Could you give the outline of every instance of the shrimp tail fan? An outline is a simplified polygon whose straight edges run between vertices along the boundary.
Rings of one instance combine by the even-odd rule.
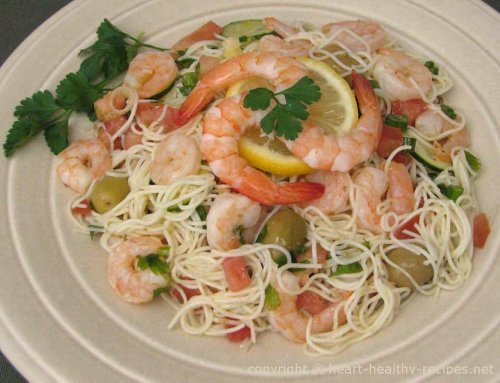
[[[359,104],[362,114],[366,113],[367,109],[375,108],[379,109],[379,105],[377,97],[370,82],[364,75],[360,74],[355,71],[352,71],[352,83],[354,88],[355,94]]]
[[[193,117],[197,114],[212,100],[214,96],[214,92],[209,88],[201,88],[199,85],[195,87],[181,107],[176,121],[176,125],[181,126],[185,124]]]

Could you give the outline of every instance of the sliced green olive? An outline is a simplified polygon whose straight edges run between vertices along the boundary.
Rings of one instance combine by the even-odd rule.
[[[433,275],[433,270],[432,266],[428,264],[424,264],[426,257],[418,255],[404,248],[396,248],[388,253],[387,255],[390,260],[402,269],[412,276],[412,277],[418,285],[423,285],[432,279]],[[390,265],[386,264],[388,272],[388,279],[394,283],[398,287],[402,287],[415,288],[412,283],[401,271]]]
[[[287,209],[282,209],[276,213],[267,221],[265,235],[261,238],[261,243],[268,244],[276,244],[281,246],[290,251],[291,251],[305,244],[306,240],[307,228],[306,224],[303,218],[291,210]],[[280,265],[286,262],[282,253],[276,250],[272,250],[273,259]]]
[[[128,183],[128,178],[122,178],[106,176],[97,182],[91,194],[90,199],[92,206],[97,212],[102,214],[105,213],[117,205],[127,196],[130,191]]]

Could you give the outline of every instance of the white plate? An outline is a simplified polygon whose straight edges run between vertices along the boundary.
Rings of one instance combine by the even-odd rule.
[[[431,367],[455,366],[458,373],[451,378],[445,371],[431,379],[438,381],[489,381],[495,378],[488,371],[489,364],[498,370],[499,340],[499,281],[497,256],[500,248],[497,212],[500,186],[498,171],[500,148],[498,123],[500,118],[498,14],[478,1],[419,1],[305,0],[123,1],[80,0],[72,3],[45,23],[16,50],[0,71],[0,115],[2,140],[12,121],[12,111],[19,100],[42,88],[53,89],[65,74],[79,67],[78,51],[93,41],[98,24],[106,17],[132,35],[146,30],[148,41],[165,46],[209,19],[222,24],[232,20],[273,15],[288,19],[300,19],[320,24],[333,20],[352,18],[373,18],[415,49],[445,65],[456,82],[448,100],[466,115],[473,138],[473,148],[483,160],[484,170],[476,185],[482,206],[493,220],[492,234],[485,250],[476,253],[472,278],[461,290],[443,294],[439,299],[416,297],[397,316],[392,325],[362,343],[353,346],[340,355],[313,359],[305,356],[301,348],[272,333],[260,336],[258,344],[246,353],[224,339],[189,336],[178,330],[167,332],[166,326],[170,313],[162,301],[139,307],[124,303],[109,289],[106,278],[106,255],[96,244],[75,233],[63,210],[69,194],[54,177],[52,158],[40,137],[8,161],[2,156],[0,162],[3,197],[1,201],[0,332],[1,348],[27,378],[35,382],[68,381],[76,382],[181,381],[252,381],[257,377],[288,381],[291,374],[298,380],[307,380],[313,373],[315,381],[331,381],[334,368],[353,366],[358,369],[344,371],[343,381],[382,380],[386,381],[419,380],[429,376]],[[465,368],[471,369],[484,366],[483,374],[464,375]]]

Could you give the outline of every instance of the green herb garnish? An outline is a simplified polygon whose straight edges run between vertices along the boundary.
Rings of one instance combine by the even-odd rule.
[[[260,40],[261,38],[265,36],[270,35],[278,36],[278,34],[274,31],[269,31],[271,32],[266,32],[258,34],[252,36],[248,36],[244,35],[243,36],[239,36],[238,39],[240,43],[246,43],[246,45],[247,45],[252,42]]]
[[[425,65],[433,75],[438,75],[439,73],[439,67],[432,61],[426,61],[424,65]]]
[[[193,58],[185,58],[177,61],[177,65],[179,68],[180,69],[184,69],[189,68],[194,61],[197,61]]]
[[[376,80],[372,79],[373,80],[369,80],[370,83],[373,89],[377,89],[381,87],[380,86],[378,82]]]
[[[466,160],[470,167],[474,172],[479,172],[481,168],[481,160],[468,151],[465,151],[465,154]]]
[[[314,82],[310,77],[305,76],[301,79],[293,86],[280,92],[275,93],[265,88],[259,88],[251,90],[244,99],[244,107],[249,108],[254,111],[267,109],[270,105],[273,99],[276,103],[275,107],[261,120],[260,124],[262,129],[265,133],[270,134],[274,131],[277,137],[283,137],[288,140],[295,140],[302,129],[301,119],[304,122],[309,116],[307,106],[319,100],[321,96],[320,88]],[[285,97],[285,103],[282,103],[277,99],[281,95]]]
[[[457,199],[463,194],[464,190],[462,186],[456,185],[449,185],[439,184],[438,186],[442,194],[448,198],[456,202]]]
[[[200,205],[196,207],[196,211],[201,221],[206,221],[207,217],[207,213],[205,209],[202,205]]]
[[[179,89],[182,95],[187,96],[193,89],[196,85],[199,79],[199,65],[197,65],[195,71],[186,73],[185,74],[181,76],[181,81],[182,85]]]
[[[384,120],[384,124],[389,126],[398,128],[403,130],[404,132],[407,128],[408,124],[408,119],[407,115],[401,114],[387,114]]]
[[[350,264],[344,265],[338,265],[336,269],[331,275],[332,276],[336,276],[344,274],[349,274],[361,272],[363,269],[360,263],[359,262],[355,262]]]
[[[264,305],[267,310],[272,311],[270,310],[274,310],[277,308],[281,305],[281,302],[278,291],[271,285],[268,285],[265,290],[265,298]]]
[[[163,293],[169,292],[170,290],[170,286],[164,286],[166,287],[161,287],[154,290],[153,293],[153,298],[155,298]]]
[[[170,268],[168,263],[164,261],[158,253],[153,253],[155,254],[151,254],[144,256],[138,256],[138,260],[137,265],[141,270],[145,270],[149,268],[152,272],[158,275],[168,275]]]
[[[457,115],[453,108],[445,104],[442,104],[441,107],[442,112],[446,114],[449,118],[454,119],[452,120],[456,119]]]
[[[244,236],[244,228],[242,225],[238,225],[235,230],[235,232],[237,236],[239,241],[242,245],[246,243]]]

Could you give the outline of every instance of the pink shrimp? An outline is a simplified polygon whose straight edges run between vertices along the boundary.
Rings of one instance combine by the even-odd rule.
[[[330,36],[337,33],[337,36],[333,39],[343,44],[355,52],[366,51],[373,52],[384,44],[385,32],[379,24],[374,22],[359,20],[355,20],[353,21],[346,21],[327,24],[321,27],[323,32]],[[353,33],[346,32],[346,29]]]
[[[284,55],[289,56],[295,57],[304,56],[308,56],[310,50],[312,46],[308,40],[302,40],[302,39],[287,41],[279,37],[271,35],[268,35],[261,38],[259,42],[259,47],[261,51],[268,52],[279,52]]]
[[[284,184],[276,184],[264,173],[252,167],[239,155],[238,140],[245,130],[259,123],[263,113],[253,112],[243,106],[244,95],[238,94],[232,97],[224,99],[211,107],[206,113],[203,120],[203,133],[201,143],[201,150],[214,174],[223,182],[231,186],[237,191],[256,201],[265,205],[288,204],[317,199],[323,194],[324,186],[320,184],[307,182],[299,182]]]
[[[300,30],[287,24],[273,17],[266,17],[262,20],[264,25],[269,31],[273,31],[283,38],[296,33]]]
[[[349,200],[350,175],[346,172],[339,172],[317,171],[311,174],[310,174],[305,177],[307,181],[319,183],[325,185],[325,192],[321,198],[301,204],[301,207],[313,206],[327,214],[336,214],[346,210]]]
[[[225,89],[235,82],[252,77],[262,77],[268,80],[278,92],[291,86],[308,74],[307,68],[301,63],[294,59],[275,52],[249,52],[234,57],[218,65],[209,72],[201,79],[180,108],[178,119],[178,125],[183,125],[203,109],[213,98],[218,91]]]
[[[297,295],[290,295],[282,291],[279,287],[275,286],[280,298],[280,306],[276,309],[269,312],[269,320],[272,326],[283,334],[287,338],[293,342],[302,343],[306,341],[307,328],[309,320],[312,320],[310,332],[314,334],[333,330],[336,319],[338,327],[345,324],[347,320],[343,307],[338,308],[338,303],[332,303],[314,315],[310,316],[298,309],[297,304]],[[299,290],[299,283],[297,277],[290,272],[285,272],[282,277],[282,281],[289,290]],[[343,300],[348,295],[343,295]]]
[[[389,177],[386,198],[391,201],[391,205],[390,209],[398,215],[405,214],[412,211],[414,208],[415,200],[413,192],[413,183],[410,175],[407,169],[403,164],[395,162],[390,162],[388,176]]]
[[[325,134],[322,128],[316,126],[312,126],[310,122],[306,122],[304,128],[296,140],[286,142],[288,149],[296,156],[300,158],[312,168],[317,169],[346,172],[350,170],[356,165],[370,158],[379,141],[382,129],[381,111],[378,100],[369,81],[364,76],[352,71],[352,81],[362,114],[357,123],[347,135],[340,137],[333,135]]]

